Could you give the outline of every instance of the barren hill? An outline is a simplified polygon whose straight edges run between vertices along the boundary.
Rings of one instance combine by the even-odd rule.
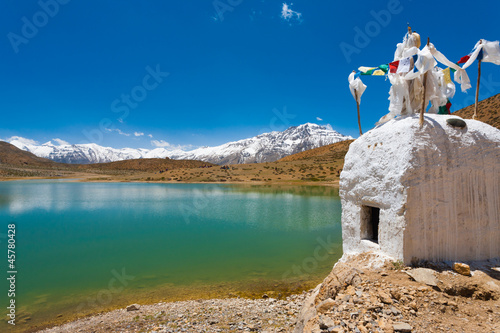
[[[29,152],[22,150],[7,142],[0,141],[0,164],[7,164],[17,166],[52,166],[58,164],[50,160],[36,156]]]
[[[155,172],[176,169],[182,169],[199,168],[213,166],[215,164],[194,160],[174,160],[167,158],[149,158],[147,159],[136,159],[119,161],[106,163],[102,163],[82,165],[79,166],[80,169],[84,169],[91,170],[95,169],[102,170],[123,170],[146,171]]]
[[[476,119],[483,122],[500,129],[500,94],[497,94],[478,103],[478,110]],[[474,112],[474,104],[459,110],[452,114],[468,119],[472,119]]]
[[[332,144],[302,152],[287,156],[279,160],[278,162],[288,162],[309,159],[319,160],[323,161],[329,159],[329,158],[333,160],[339,159],[343,159],[348,150],[349,146],[354,140],[347,140]]]

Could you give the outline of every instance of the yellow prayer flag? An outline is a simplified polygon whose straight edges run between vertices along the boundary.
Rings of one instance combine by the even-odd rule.
[[[447,68],[442,70],[444,77],[444,83],[447,84],[452,83],[450,72],[450,68],[449,67]]]

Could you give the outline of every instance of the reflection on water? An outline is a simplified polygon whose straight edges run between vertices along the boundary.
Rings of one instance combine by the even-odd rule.
[[[194,290],[210,290],[214,287],[224,285],[251,293],[252,287],[270,285],[285,289],[292,283],[321,280],[341,255],[340,203],[337,189],[328,187],[242,186],[207,184],[81,183],[53,182],[0,182],[0,227],[5,231],[8,223],[16,223],[18,248],[17,261],[22,269],[18,279],[18,300],[31,315],[31,322],[43,321],[61,311],[81,311],[81,304],[87,304],[89,296],[94,299],[105,294],[112,279],[119,281],[119,276],[129,276],[120,293],[112,296],[109,302],[97,302],[92,311],[98,311],[114,305],[133,301],[140,297],[152,302],[194,296]],[[319,250],[322,260],[310,261]]]

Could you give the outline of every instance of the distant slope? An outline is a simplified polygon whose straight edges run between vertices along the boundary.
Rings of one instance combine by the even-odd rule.
[[[174,160],[167,158],[162,159],[158,158],[152,158],[150,159],[137,159],[95,164],[80,165],[79,168],[89,170],[128,170],[149,172],[153,172],[177,169],[185,169],[198,168],[210,166],[214,166],[214,164],[200,161],[188,160]]]
[[[477,116],[476,120],[479,120],[492,126],[500,129],[500,94],[498,94],[493,96],[478,103],[478,109]],[[474,104],[469,106],[455,112],[452,114],[468,119],[472,119],[474,112]]]
[[[7,142],[0,141],[0,164],[8,164],[14,166],[53,166],[58,164],[48,159],[38,157],[31,153],[20,149],[13,145]]]
[[[309,150],[295,154],[287,156],[279,160],[278,162],[287,162],[303,160],[312,159],[316,160],[339,159],[343,159],[348,150],[349,146],[354,140],[348,140],[344,141],[317,148]]]

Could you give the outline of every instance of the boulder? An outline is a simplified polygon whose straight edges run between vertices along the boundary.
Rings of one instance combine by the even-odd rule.
[[[470,266],[466,264],[460,263],[454,263],[453,266],[453,270],[457,273],[466,276],[470,276],[471,272],[470,270]]]
[[[138,304],[132,304],[126,307],[127,312],[128,311],[136,311],[140,309],[140,305]]]
[[[336,303],[333,299],[329,298],[320,303],[316,308],[319,313],[323,313],[327,312],[333,308],[336,304]]]
[[[408,324],[403,322],[397,322],[393,324],[393,330],[396,332],[410,332],[412,331],[412,327]]]
[[[434,270],[426,268],[417,268],[405,272],[407,274],[416,281],[420,283],[423,283],[430,286],[436,287],[438,282],[438,281],[435,274],[436,273]]]

